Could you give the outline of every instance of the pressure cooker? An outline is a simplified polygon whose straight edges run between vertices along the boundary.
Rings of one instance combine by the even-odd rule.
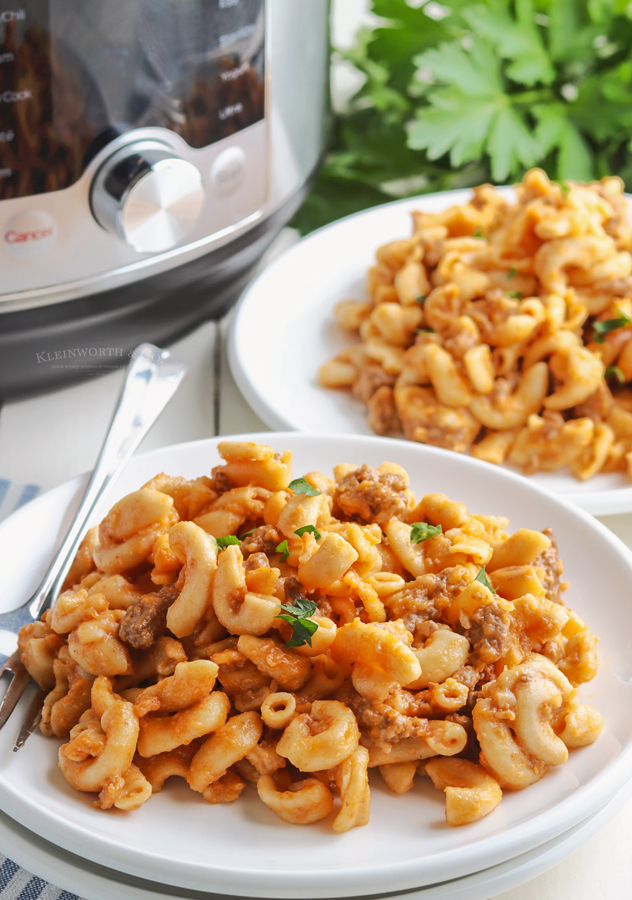
[[[320,161],[327,135],[329,0],[0,0],[0,398],[51,389],[127,362],[131,349],[144,339],[161,345],[178,338],[204,319],[221,316],[239,294],[266,248],[299,207]]]

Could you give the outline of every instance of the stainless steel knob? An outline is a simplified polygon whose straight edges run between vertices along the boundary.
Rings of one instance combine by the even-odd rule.
[[[99,169],[92,184],[90,200],[94,217],[103,228],[116,234],[138,252],[158,253],[171,249],[186,237],[199,217],[204,201],[204,189],[200,173],[194,165],[176,156],[168,146],[157,141],[145,140],[129,144],[115,152]]]

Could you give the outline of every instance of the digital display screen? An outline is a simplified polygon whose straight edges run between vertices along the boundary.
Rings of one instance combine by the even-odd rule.
[[[75,183],[96,153],[116,136],[139,127],[165,127],[177,133],[192,147],[201,149],[264,118],[264,0],[111,0],[0,0],[0,200],[63,189]]]

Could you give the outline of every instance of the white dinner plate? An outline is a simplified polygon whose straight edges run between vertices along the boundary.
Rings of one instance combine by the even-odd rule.
[[[77,793],[66,784],[56,764],[58,742],[35,733],[19,753],[10,752],[18,720],[0,732],[0,808],[31,831],[73,853],[128,874],[190,889],[259,897],[337,897],[407,890],[459,877],[502,863],[549,841],[594,814],[632,775],[632,610],[628,590],[632,577],[632,555],[613,534],[589,515],[514,474],[467,457],[408,442],[356,436],[265,433],[247,438],[293,450],[295,477],[317,468],[329,473],[341,461],[379,465],[384,459],[399,462],[409,471],[415,494],[443,491],[477,513],[509,515],[512,527],[553,528],[571,585],[567,600],[600,637],[601,670],[595,680],[581,689],[581,698],[599,708],[606,720],[604,732],[594,745],[571,753],[569,763],[550,771],[543,780],[521,792],[507,793],[497,811],[470,826],[450,830],[444,819],[444,797],[423,778],[403,797],[388,792],[377,773],[373,773],[371,815],[369,825],[336,836],[328,820],[303,828],[284,824],[248,789],[236,804],[211,806],[177,779],[135,813],[94,810],[91,795]],[[3,581],[2,603],[8,608],[26,598],[36,585],[82,483],[77,479],[39,497],[0,525]],[[139,486],[159,471],[190,477],[207,473],[219,460],[215,449],[219,438],[162,449],[134,458],[94,517],[96,522],[116,498]]]
[[[316,375],[321,364],[349,345],[354,339],[336,324],[333,312],[335,304],[342,299],[366,299],[366,274],[381,244],[411,235],[411,212],[417,209],[436,211],[467,202],[472,192],[463,189],[393,202],[343,218],[302,239],[264,269],[244,292],[233,315],[229,339],[229,361],[234,378],[251,407],[272,429],[372,435],[366,421],[366,406],[346,392],[320,387]],[[530,478],[594,514],[603,515],[632,511],[632,484],[624,473],[601,474],[582,483],[566,471],[555,473],[538,473]],[[500,189],[511,197],[513,188]]]
[[[0,812],[0,851],[32,873],[56,886],[78,895],[85,900],[112,900],[114,891],[117,900],[224,900],[226,895],[189,891],[135,878],[81,859],[40,838]],[[558,837],[529,852],[501,864],[471,875],[396,895],[383,895],[375,900],[477,900],[487,900],[501,893],[515,888],[546,872],[575,852],[600,831],[616,814],[630,797],[629,785],[594,815]]]

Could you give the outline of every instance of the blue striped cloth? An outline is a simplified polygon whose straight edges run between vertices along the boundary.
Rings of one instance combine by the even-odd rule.
[[[27,871],[0,853],[0,900],[80,900],[77,896],[54,886]],[[33,498],[39,493],[39,486],[31,484],[21,485],[0,477],[0,521]]]
[[[5,900],[80,900],[76,895],[57,888],[23,869],[11,860],[0,854],[0,899]]]

